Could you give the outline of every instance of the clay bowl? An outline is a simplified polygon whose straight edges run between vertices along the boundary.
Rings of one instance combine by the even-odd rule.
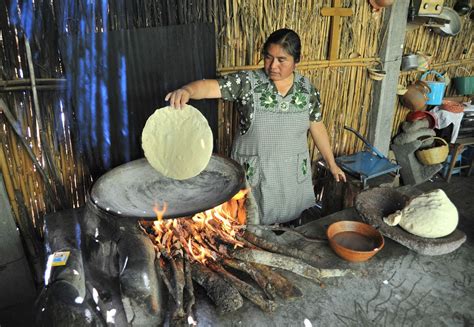
[[[384,245],[384,239],[381,233],[370,225],[361,222],[353,221],[340,221],[330,225],[326,233],[331,247],[336,254],[347,261],[356,262],[360,262],[368,260],[382,249]]]
[[[413,122],[417,120],[426,119],[429,121],[429,128],[434,128],[436,124],[436,117],[431,112],[427,111],[412,111],[406,115],[406,121],[411,122]]]
[[[407,91],[401,96],[401,101],[404,106],[414,111],[418,111],[425,110],[427,105],[425,103],[429,100],[427,95],[431,90],[428,85],[422,81],[417,81],[407,87]]]

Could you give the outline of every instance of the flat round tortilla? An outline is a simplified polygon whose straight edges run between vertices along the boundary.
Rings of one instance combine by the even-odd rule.
[[[142,147],[146,158],[150,165],[164,176],[175,179],[180,180],[188,179],[197,175],[206,168],[212,155],[213,143],[213,139],[212,132],[206,118],[195,108],[187,104],[183,109],[175,109],[168,106],[163,108],[157,109],[148,119],[142,133]]]

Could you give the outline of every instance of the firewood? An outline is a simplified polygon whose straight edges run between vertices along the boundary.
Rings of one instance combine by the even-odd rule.
[[[243,246],[243,243],[242,243],[238,240],[232,237],[229,237],[229,235],[223,231],[221,227],[217,221],[211,220],[210,219],[207,226],[210,226],[212,231],[214,234],[216,236],[225,242],[233,245],[237,245],[241,247]]]
[[[273,312],[276,308],[276,303],[270,300],[266,300],[261,293],[252,286],[236,277],[227,271],[221,266],[214,263],[210,263],[209,265],[211,269],[219,273],[223,278],[236,287],[240,294],[241,294],[252,302],[259,307],[262,311],[269,312]]]
[[[328,242],[328,238],[311,238],[296,230],[295,228],[291,227],[287,227],[276,225],[261,225],[247,224],[247,227],[254,229],[263,230],[277,231],[281,231],[290,233],[294,234],[303,239],[309,242],[324,243]]]
[[[321,283],[320,278],[339,277],[353,272],[351,270],[337,269],[324,269],[316,268],[300,260],[291,257],[259,250],[249,249],[239,249],[232,253],[233,257],[248,262],[257,263],[290,271],[299,275],[317,282]]]
[[[271,252],[278,253],[285,255],[292,256],[290,257],[301,259],[309,263],[316,264],[318,256],[314,254],[309,254],[301,250],[286,246],[278,244],[258,236],[251,232],[247,231],[244,234],[244,238],[253,244],[263,249]]]
[[[193,288],[192,274],[190,262],[188,257],[185,253],[184,258],[184,262],[185,284],[185,289],[187,294],[186,301],[186,316],[189,317],[193,317],[193,307],[195,303],[194,286]]]
[[[245,248],[256,249],[261,249],[255,245],[247,240],[242,236],[237,236],[237,239],[243,243]]]
[[[174,286],[176,296],[175,301],[176,306],[172,315],[172,320],[179,320],[185,317],[183,291],[184,291],[185,283],[184,269],[183,258],[182,256],[176,256],[170,260],[171,267],[173,272]]]
[[[176,295],[173,287],[170,282],[168,277],[165,273],[162,267],[163,267],[164,263],[162,258],[156,258],[155,261],[155,269],[158,275],[159,279],[161,279],[164,283],[168,291],[168,292],[173,298],[176,302]]]
[[[254,263],[250,264],[260,270],[263,275],[267,278],[272,287],[278,295],[280,297],[286,300],[289,299],[300,297],[303,295],[300,289],[293,285],[288,279],[277,272],[266,266],[261,264]]]
[[[265,294],[270,300],[275,300],[277,293],[273,286],[262,272],[261,270],[254,266],[248,263],[239,260],[231,259],[224,259],[223,261],[224,265],[243,272],[247,274],[258,284]]]
[[[207,294],[214,303],[219,311],[222,313],[231,312],[235,311],[242,307],[243,303],[242,297],[236,288],[210,269],[201,264],[196,262],[191,262],[192,279],[204,288]]]
[[[202,245],[206,245],[216,252],[219,252],[219,249],[216,247],[218,246],[217,244],[218,242],[216,241],[217,237],[216,236],[213,232],[206,230],[202,232],[205,237],[204,240],[204,244]]]

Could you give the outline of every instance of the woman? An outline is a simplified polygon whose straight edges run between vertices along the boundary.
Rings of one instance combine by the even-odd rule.
[[[233,144],[232,157],[244,167],[247,179],[251,187],[259,208],[260,223],[265,224],[282,223],[298,218],[303,210],[315,204],[307,139],[307,131],[309,130],[316,145],[326,162],[336,181],[346,181],[345,174],[337,165],[330,147],[327,131],[321,120],[321,109],[319,93],[311,84],[308,79],[295,72],[296,65],[300,61],[301,43],[298,35],[290,29],[281,29],[272,33],[263,45],[264,69],[255,71],[244,71],[226,76],[217,80],[199,80],[186,85],[166,95],[165,100],[170,102],[170,106],[179,109],[191,99],[218,98],[240,102],[240,124],[239,132]]]

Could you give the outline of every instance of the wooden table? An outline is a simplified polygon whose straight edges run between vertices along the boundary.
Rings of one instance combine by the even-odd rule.
[[[456,161],[457,158],[464,148],[466,146],[470,145],[474,145],[474,137],[469,137],[465,138],[458,139],[456,143],[454,143],[452,148],[450,152],[451,152],[451,160],[449,164],[449,167],[444,177],[447,182],[451,182],[450,181],[452,174],[454,168],[457,168],[461,169],[465,168],[469,168],[467,175],[469,177],[473,170],[474,161],[474,157],[472,158],[470,163],[466,165],[462,165],[457,167],[455,167]]]

